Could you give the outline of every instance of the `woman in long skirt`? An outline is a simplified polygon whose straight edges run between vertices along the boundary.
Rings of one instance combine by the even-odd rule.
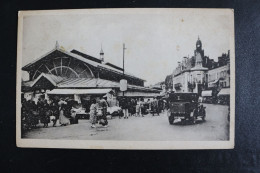
[[[90,111],[90,123],[92,124],[91,127],[94,128],[95,128],[95,126],[97,119],[97,106],[96,101],[94,98],[91,102]]]
[[[60,114],[59,119],[61,126],[65,126],[69,124],[70,124],[70,120],[66,117],[65,117],[64,113],[65,107],[64,109],[64,104],[62,104],[60,108]]]
[[[139,100],[136,105],[136,116],[140,116],[141,114],[141,104],[140,100]]]

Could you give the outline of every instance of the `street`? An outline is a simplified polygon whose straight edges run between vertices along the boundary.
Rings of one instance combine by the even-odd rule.
[[[229,139],[229,123],[227,119],[228,110],[227,106],[220,105],[204,104],[206,107],[206,121],[204,122],[198,120],[196,124],[184,123],[177,122],[173,125],[169,124],[166,112],[160,114],[160,116],[153,116],[149,114],[144,117],[136,117],[132,116],[126,119],[115,117],[110,120],[107,128],[97,125],[96,129],[91,127],[89,120],[79,120],[79,124],[75,124],[66,126],[62,126],[52,127],[52,123],[50,123],[48,128],[42,128],[42,127],[26,132],[24,138],[37,139],[56,139],[91,140],[114,140],[149,141],[221,141]]]

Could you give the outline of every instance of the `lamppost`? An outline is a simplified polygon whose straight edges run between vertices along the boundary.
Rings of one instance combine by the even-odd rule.
[[[126,78],[124,76],[125,74],[124,61],[125,48],[126,49],[124,42],[123,44],[123,78]],[[123,97],[124,95],[124,90],[123,92]]]

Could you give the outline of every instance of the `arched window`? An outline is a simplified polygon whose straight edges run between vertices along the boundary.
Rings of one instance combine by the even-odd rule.
[[[47,61],[40,65],[39,66],[35,72],[34,71],[33,79],[35,79],[42,73],[47,73],[59,76],[70,78],[90,78],[94,77],[94,75],[92,71],[88,65],[83,62],[67,57],[58,57],[56,58],[52,58],[51,60]]]

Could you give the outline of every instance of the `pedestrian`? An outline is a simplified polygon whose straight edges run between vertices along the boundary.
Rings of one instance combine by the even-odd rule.
[[[131,98],[127,98],[128,110],[128,117],[131,117],[133,111],[132,110],[132,105]]]
[[[138,100],[136,106],[136,111],[135,116],[140,116],[140,102]]]
[[[59,103],[60,107],[59,110],[60,108],[59,115],[59,121],[61,125],[61,126],[65,126],[69,124],[70,122],[70,120],[65,116],[66,112],[66,104],[68,104],[64,101],[62,99]]]
[[[102,97],[101,95],[98,102],[98,109],[101,110],[102,116],[100,118],[99,123],[103,125],[103,127],[107,127],[108,123],[107,119],[106,117],[108,104],[106,100],[107,98],[106,94],[105,96]]]
[[[38,105],[36,105],[34,101],[30,100],[28,104],[29,104],[29,117],[30,127],[35,128],[36,128],[36,127],[39,122],[40,117],[39,115],[39,111],[40,113]]]
[[[124,119],[128,119],[128,107],[129,109],[128,104],[128,99],[126,97],[122,97],[120,104],[121,109],[122,108],[124,116]]]
[[[158,102],[157,98],[155,96],[154,99],[151,104],[152,104],[152,110],[153,108],[152,112],[152,116],[154,116],[154,113],[157,113],[159,116]]]
[[[134,98],[133,97],[130,101],[130,112],[131,116],[134,116],[136,111],[136,102]]]
[[[143,118],[144,117],[145,111],[145,106],[144,103],[145,105],[144,100],[142,97],[140,100],[140,114]]]
[[[22,101],[21,114],[22,112],[21,116],[22,128],[22,135],[24,131],[25,130],[30,128],[29,120],[28,122],[29,116],[29,110],[28,112],[27,107],[28,101],[27,103],[26,99],[23,98]]]
[[[39,98],[37,104],[38,109],[40,118],[40,122],[44,124],[43,127],[45,127],[45,113],[44,104],[44,100],[41,98]]]
[[[47,104],[47,100],[44,100],[43,103],[44,114],[43,115],[43,122],[44,126],[43,127],[47,128],[49,123],[50,123],[50,117],[52,114],[52,110],[51,112],[50,107],[48,103]]]
[[[52,113],[53,111],[53,116],[56,117],[52,120],[53,122],[53,127],[55,127],[58,119],[59,119],[59,106],[57,101],[56,100],[52,102],[50,108],[51,106]]]
[[[143,118],[143,115],[142,110],[144,106],[141,98],[140,98],[138,102],[137,101],[136,110],[136,116],[142,116]]]
[[[159,113],[163,112],[164,108],[163,109],[164,105],[163,107],[164,103],[162,98],[161,97],[158,101],[158,105]]]
[[[97,127],[94,125],[96,125],[97,117],[97,107],[96,100],[94,99],[91,100],[90,113],[90,121],[92,125],[90,126],[93,128]]]

